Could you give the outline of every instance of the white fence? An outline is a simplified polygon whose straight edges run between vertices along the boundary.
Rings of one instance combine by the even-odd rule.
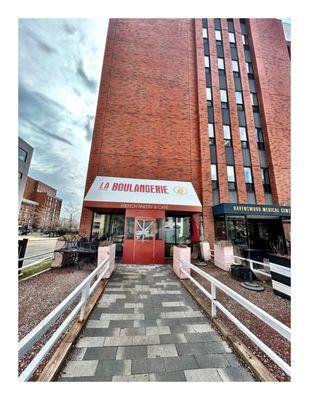
[[[18,269],[19,272],[27,268],[32,267],[42,262],[52,258],[53,257],[52,255],[54,252],[54,250],[51,251],[42,253],[30,256],[25,257],[18,259],[18,262],[34,258],[50,254],[48,255],[50,256],[44,257],[30,264],[24,266]]]
[[[277,332],[282,336],[289,341],[291,340],[291,329],[254,304],[249,301],[209,274],[203,271],[194,265],[185,260],[181,259],[180,262],[180,269],[206,296],[211,302],[211,314],[214,319],[218,308],[245,334],[271,359],[287,374],[291,377],[291,367],[242,323],[216,299],[216,290],[219,289],[246,309]],[[189,274],[183,269],[183,265],[186,265],[208,281],[211,285],[211,292],[209,292]]]
[[[68,327],[80,310],[79,320],[81,323],[84,319],[86,305],[89,298],[100,282],[109,267],[110,256],[107,256],[93,272],[74,290],[47,316],[30,332],[18,343],[18,356],[19,360],[33,347],[44,334],[63,314],[74,301],[81,295],[80,301],[44,345],[38,353],[32,360],[19,377],[19,381],[27,381],[46,356],[49,351]]]

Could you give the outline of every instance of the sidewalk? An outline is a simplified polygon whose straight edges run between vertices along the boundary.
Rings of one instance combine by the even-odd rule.
[[[198,306],[178,280],[169,266],[118,265],[111,278],[102,296],[92,312],[86,325],[58,379],[60,381],[201,381],[205,382],[240,381],[253,381],[251,374],[241,364],[228,345],[213,329],[209,321],[199,310]]]

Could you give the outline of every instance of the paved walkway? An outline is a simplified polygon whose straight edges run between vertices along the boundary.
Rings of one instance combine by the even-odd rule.
[[[59,377],[58,381],[253,381],[252,377],[240,363],[227,344],[212,328],[209,321],[199,310],[198,306],[178,280],[169,266],[152,266],[118,265],[99,301],[92,312],[84,330]]]

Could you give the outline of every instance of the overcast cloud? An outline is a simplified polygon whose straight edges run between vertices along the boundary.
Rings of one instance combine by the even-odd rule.
[[[108,20],[80,19],[20,19],[19,24],[19,135],[31,145],[34,149],[29,175],[54,187],[58,190],[58,196],[63,199],[62,217],[68,215],[67,207],[71,204],[79,210],[81,209],[94,119],[107,30]]]

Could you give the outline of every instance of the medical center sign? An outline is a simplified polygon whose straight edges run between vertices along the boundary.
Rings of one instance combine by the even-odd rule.
[[[169,209],[174,210],[201,211],[201,204],[193,187],[191,182],[168,181],[159,180],[137,179],[129,178],[107,177],[97,176],[89,190],[84,200],[85,207],[99,207],[138,208]]]

